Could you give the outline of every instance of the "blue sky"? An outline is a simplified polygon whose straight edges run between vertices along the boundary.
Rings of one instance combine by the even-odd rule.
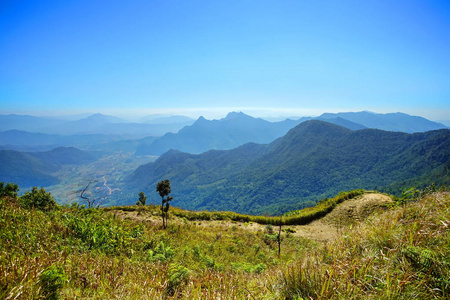
[[[110,1],[61,1],[5,0],[0,2],[0,113],[15,113],[45,115],[64,113],[99,112],[117,115],[161,113],[176,113],[188,115],[220,115],[232,110],[240,110],[255,115],[315,115],[325,112],[368,110],[378,112],[405,112],[437,120],[450,119],[450,0],[401,1],[368,0],[362,1],[241,0],[215,1],[210,0]]]

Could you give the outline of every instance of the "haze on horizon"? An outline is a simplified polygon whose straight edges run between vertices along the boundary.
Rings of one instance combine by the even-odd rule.
[[[44,1],[5,1],[0,7],[0,115],[10,113],[40,115],[99,113],[121,116],[128,116],[161,113],[186,115],[194,118],[203,115],[208,118],[221,118],[231,111],[241,111],[256,117],[266,117],[320,115],[325,112],[359,111],[366,110],[382,113],[399,111],[436,120],[450,120],[450,2],[446,1],[254,1],[149,1],[115,2],[99,0],[85,2],[48,0]]]

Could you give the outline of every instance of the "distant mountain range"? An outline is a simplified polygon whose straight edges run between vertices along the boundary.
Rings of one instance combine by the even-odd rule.
[[[185,116],[175,115],[151,115],[141,118],[141,122],[149,124],[182,124],[186,126],[190,125],[195,122],[195,120],[191,118]]]
[[[379,129],[389,131],[394,131],[410,133],[423,132],[447,128],[445,125],[417,116],[413,116],[402,113],[391,113],[381,114],[364,111],[362,112],[358,112],[328,113],[323,114],[317,119],[326,120],[340,118],[359,124],[368,128]]]
[[[185,127],[177,133],[168,133],[149,144],[145,142],[137,148],[136,155],[160,155],[169,150],[174,149],[190,153],[201,153],[213,149],[231,149],[249,142],[264,143],[268,143],[283,135],[290,129],[295,126],[298,122],[293,120],[288,120],[272,123],[258,118],[254,118],[243,113],[231,112],[225,118],[218,120],[207,120],[201,116],[194,124]]]
[[[60,147],[50,151],[29,153],[7,150],[0,150],[0,182],[10,182],[17,183],[22,188],[34,186],[50,186],[58,183],[59,179],[51,174],[64,165],[78,165],[95,161],[96,157],[88,153],[72,147]]]
[[[39,133],[34,133],[17,130],[9,130],[7,131],[0,132],[0,150],[11,150],[25,152],[47,151],[59,147],[67,147],[71,146],[83,149],[98,150],[105,152],[115,152],[119,151],[128,152],[135,152],[138,145],[144,141],[152,141],[156,138],[150,137],[138,140],[128,139],[122,135],[92,134],[62,135]]]
[[[325,113],[318,117],[304,117],[297,120],[288,119],[277,122],[271,122],[246,115],[242,113],[232,112],[222,119],[218,120],[207,120],[201,116],[197,121],[184,116],[158,115],[152,115],[142,118],[142,123],[132,123],[116,117],[99,114],[94,114],[86,117],[80,114],[80,119],[74,120],[75,116],[70,118],[40,117],[21,115],[0,115],[0,149],[23,151],[43,151],[62,146],[72,146],[84,149],[97,149],[107,151],[116,151],[134,152],[138,155],[160,155],[171,149],[197,154],[213,149],[220,150],[232,149],[249,142],[262,143],[268,143],[286,134],[288,130],[302,122],[313,119],[324,120],[354,130],[371,128],[412,133],[446,128],[446,126],[420,117],[410,116],[402,113],[380,114],[365,112],[339,113],[335,114]]]
[[[174,205],[190,209],[229,210],[246,213],[277,213],[299,208],[319,199],[331,196],[341,191],[360,188],[399,192],[402,188],[434,182],[438,184],[450,184],[450,130],[445,129],[412,134],[371,129],[353,131],[344,127],[318,120],[303,121],[284,136],[266,145],[250,143],[234,149],[219,151],[215,150],[196,155],[174,151],[167,152],[154,162],[140,167],[127,180],[126,185],[134,187],[135,194],[142,190],[152,194],[157,182],[164,179],[171,180]]]
[[[183,118],[182,120],[178,118],[173,119],[167,118],[156,120],[150,123],[134,123],[123,120],[116,117],[99,114],[92,114],[94,115],[77,120],[70,121],[56,118],[27,116],[25,115],[0,115],[0,131],[18,130],[33,133],[40,133],[65,135],[96,134],[121,135],[130,138],[141,138],[147,136],[161,136],[168,132],[175,132],[187,125],[192,124],[189,119]]]
[[[201,117],[193,124],[185,127],[177,133],[168,133],[150,143],[147,141],[140,144],[136,151],[136,155],[160,155],[171,149],[194,154],[198,154],[210,150],[229,150],[249,142],[262,143],[269,143],[285,134],[296,125],[305,121],[315,119],[322,120],[354,130],[372,128],[390,131],[399,131],[413,133],[446,128],[446,126],[423,118],[400,113],[388,114],[377,114],[368,112],[344,113],[333,114],[327,113],[315,118],[306,117],[295,120],[288,119],[280,122],[269,122],[258,118],[254,118],[243,113],[231,112],[223,119],[211,121]]]

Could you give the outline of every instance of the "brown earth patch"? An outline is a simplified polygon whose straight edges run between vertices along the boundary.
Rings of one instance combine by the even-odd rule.
[[[337,206],[328,214],[326,216],[307,225],[299,226],[292,226],[296,231],[295,235],[306,237],[318,241],[324,241],[332,239],[339,235],[342,227],[354,224],[364,220],[374,212],[381,209],[388,203],[392,203],[392,199],[386,195],[375,193],[367,193],[353,199],[347,200]]]
[[[295,236],[302,237],[318,241],[327,241],[333,239],[338,236],[342,228],[362,221],[376,211],[381,209],[387,204],[392,202],[391,198],[385,195],[376,193],[367,193],[353,199],[347,200],[337,206],[326,216],[307,225],[297,225],[283,226],[283,229],[291,229],[291,234]],[[113,210],[111,212],[121,219],[128,219],[140,221],[152,226],[161,226],[162,223],[161,218],[157,213],[146,212]],[[230,227],[235,226],[252,231],[264,231],[266,226],[252,222],[248,223],[242,223],[222,220],[220,221],[191,221],[190,223],[198,226],[207,227],[226,226]],[[178,224],[183,222],[181,219],[172,217],[168,222]]]

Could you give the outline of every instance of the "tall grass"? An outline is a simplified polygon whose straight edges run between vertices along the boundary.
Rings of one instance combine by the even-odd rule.
[[[0,198],[0,299],[264,299],[448,299],[450,294],[450,195],[444,192],[425,196],[419,200],[394,207],[353,226],[342,228],[340,237],[326,242],[315,242],[288,233],[283,236],[281,256],[278,256],[277,244],[268,240],[269,229],[247,230],[247,223],[231,222],[225,219],[214,222],[194,220],[190,222],[187,217],[177,217],[176,209],[166,231],[157,223],[147,223],[138,218],[122,219],[116,216],[116,211],[62,207],[48,212],[22,208],[15,198]],[[151,207],[133,213],[152,218],[154,212]],[[322,211],[337,201],[344,201],[342,195],[316,210]]]
[[[286,254],[279,258],[275,246],[265,243],[263,231],[249,232],[242,223],[232,227],[225,221],[207,227],[189,222],[173,222],[165,231],[158,225],[145,225],[139,220],[123,220],[108,212],[101,210],[63,207],[47,212],[34,209],[24,209],[15,199],[3,198],[0,203],[0,299],[36,299],[40,298],[85,299],[179,299],[247,299],[260,298],[268,291],[261,286],[267,284],[266,275],[285,262],[295,258],[296,249],[311,247],[311,243],[287,237],[284,247]],[[143,210],[142,214],[151,213]]]
[[[426,196],[418,202],[394,209],[372,217],[361,225],[347,228],[341,238],[317,248],[284,269],[282,279],[282,296],[287,299],[307,298],[336,299],[448,299],[450,295],[450,194],[441,193]]]

